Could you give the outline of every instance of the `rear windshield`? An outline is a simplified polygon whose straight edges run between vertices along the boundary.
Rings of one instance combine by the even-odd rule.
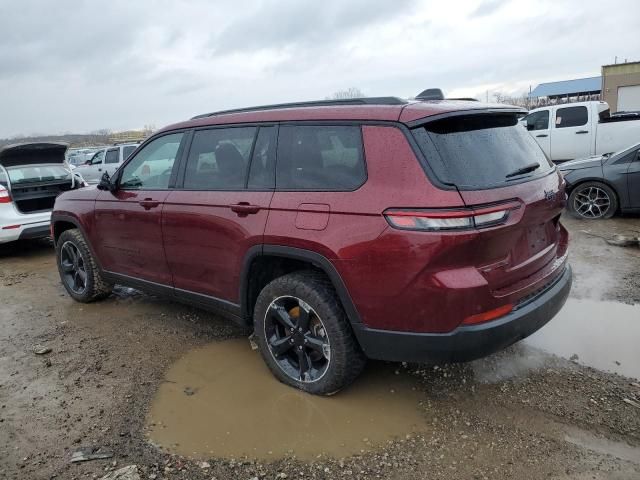
[[[14,186],[19,184],[63,180],[70,177],[70,172],[63,167],[58,165],[30,165],[24,166],[10,167],[6,169],[11,183]],[[4,179],[6,184],[6,178],[0,178],[0,180]]]
[[[444,183],[451,184],[463,189],[486,188],[508,184],[546,174],[554,167],[528,132],[518,122],[518,116],[514,114],[476,114],[472,115],[450,117],[432,122],[413,131],[415,138],[439,180]]]

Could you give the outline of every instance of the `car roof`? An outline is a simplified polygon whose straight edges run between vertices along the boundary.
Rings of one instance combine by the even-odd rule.
[[[493,111],[497,110],[527,112],[523,109],[503,104],[488,104],[475,101],[459,100],[411,101],[398,99],[398,103],[383,102],[379,103],[351,103],[327,101],[275,105],[216,112],[197,116],[189,120],[170,125],[160,130],[162,132],[178,129],[230,124],[297,121],[380,121],[399,122],[407,124],[439,115],[456,112],[475,111]],[[386,100],[394,97],[378,97]]]

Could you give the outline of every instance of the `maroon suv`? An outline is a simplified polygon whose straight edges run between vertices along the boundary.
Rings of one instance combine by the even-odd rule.
[[[362,370],[366,358],[413,362],[465,361],[487,355],[526,337],[548,322],[564,304],[571,286],[571,270],[567,263],[567,232],[559,221],[565,198],[563,178],[516,119],[523,113],[518,108],[467,101],[407,101],[390,97],[267,106],[202,115],[159,131],[136,150],[111,178],[106,177],[96,186],[59,195],[51,220],[61,278],[71,297],[85,303],[108,296],[114,284],[126,285],[219,312],[252,329],[263,358],[278,380],[312,393],[331,394],[352,382]]]

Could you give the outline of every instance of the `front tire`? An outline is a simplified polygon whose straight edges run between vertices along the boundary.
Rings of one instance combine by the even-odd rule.
[[[113,285],[105,281],[84,237],[78,229],[71,229],[63,232],[56,243],[56,261],[62,283],[71,297],[78,302],[87,303],[107,297],[112,293]]]
[[[288,274],[273,280],[259,294],[254,310],[254,324],[255,338],[264,361],[279,381],[312,394],[331,395],[348,386],[362,371],[366,363],[366,359],[354,337],[346,315],[330,282],[321,274],[309,271]]]
[[[618,202],[616,194],[608,185],[600,182],[586,182],[576,186],[571,192],[569,197],[567,206],[571,215],[577,218],[590,220],[601,219],[607,219],[613,217],[618,208]]]

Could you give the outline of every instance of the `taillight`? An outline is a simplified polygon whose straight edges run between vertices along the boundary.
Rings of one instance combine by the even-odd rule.
[[[7,189],[2,185],[0,185],[0,204],[2,204],[11,203],[12,201],[11,197]]]
[[[402,209],[394,208],[385,210],[384,215],[390,225],[395,228],[409,230],[430,231],[453,230],[461,230],[487,227],[505,223],[511,211],[520,208],[520,203],[516,201],[511,201],[505,203],[472,207],[460,209]]]

